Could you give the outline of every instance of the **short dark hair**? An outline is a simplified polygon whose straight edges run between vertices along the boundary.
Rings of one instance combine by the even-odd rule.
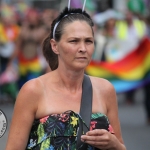
[[[89,14],[85,11],[82,12],[82,9],[79,8],[73,9],[68,10],[67,6],[58,17],[52,22],[51,26],[51,30],[50,34],[43,42],[43,54],[50,66],[51,70],[54,70],[58,68],[58,55],[54,53],[52,49],[50,44],[50,40],[54,38],[57,42],[59,42],[63,33],[64,29],[64,26],[75,21],[84,21],[88,23],[91,28],[93,34],[94,36],[94,32],[92,28],[94,25],[92,20]],[[58,23],[58,27],[57,25],[54,35],[55,33],[55,39],[53,36],[54,28],[56,24],[57,23]]]

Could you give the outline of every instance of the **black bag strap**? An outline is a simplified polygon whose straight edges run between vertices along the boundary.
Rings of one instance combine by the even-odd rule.
[[[77,138],[77,150],[79,149],[80,150],[85,150],[87,146],[87,144],[83,143],[81,140],[81,136],[83,133],[84,131],[84,134],[87,132],[90,127],[91,118],[92,108],[92,100],[93,94],[91,81],[89,77],[90,76],[84,75],[84,77],[82,87],[82,95],[81,102],[80,111],[80,115],[82,119],[85,123],[85,125],[80,119],[79,124],[79,128]],[[82,148],[81,147],[80,149],[81,145],[83,145]]]

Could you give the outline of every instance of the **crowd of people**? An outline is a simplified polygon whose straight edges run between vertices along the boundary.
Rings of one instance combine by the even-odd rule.
[[[0,43],[0,55],[1,65],[0,74],[1,97],[5,99],[6,97],[8,100],[8,96],[14,100],[15,100],[18,91],[22,86],[25,82],[33,78],[37,77],[50,70],[43,56],[41,49],[42,42],[44,38],[49,32],[52,19],[58,15],[56,10],[47,9],[40,12],[37,8],[27,7],[24,3],[24,7],[19,11],[17,11],[17,7],[10,6],[6,5],[1,6],[1,10],[0,29],[0,36],[1,34]]]
[[[19,90],[25,82],[29,80],[37,77],[45,73],[50,71],[51,69],[43,56],[42,50],[42,44],[43,40],[48,34],[50,30],[50,26],[53,19],[57,17],[59,10],[53,9],[48,9],[40,10],[36,8],[28,6],[23,3],[20,5],[10,5],[5,4],[1,6],[0,31],[1,38],[0,39],[0,63],[1,67],[0,72],[0,93],[1,99],[0,101],[4,101],[9,98],[15,100]],[[141,40],[146,36],[150,38],[150,17],[148,14],[146,17],[128,10],[120,17],[115,10],[109,9],[102,13],[103,16],[97,12],[91,13],[91,15],[95,24],[94,28],[95,36],[95,51],[93,55],[92,59],[98,61],[105,61],[112,62],[117,61],[123,58],[127,55],[139,45]],[[149,94],[148,96],[149,89],[146,85],[145,92],[146,110],[148,114],[149,122],[150,124],[150,117]],[[126,101],[129,103],[134,103],[134,90],[125,93],[126,97]],[[103,21],[102,18],[106,18]]]

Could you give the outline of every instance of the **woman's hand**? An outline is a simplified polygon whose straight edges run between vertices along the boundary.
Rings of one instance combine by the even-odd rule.
[[[116,137],[112,134],[106,130],[104,129],[97,129],[90,131],[85,134],[87,135],[82,135],[81,137],[81,141],[86,143],[99,149],[108,150],[108,149],[111,150],[115,150],[116,144],[117,140],[116,142]]]

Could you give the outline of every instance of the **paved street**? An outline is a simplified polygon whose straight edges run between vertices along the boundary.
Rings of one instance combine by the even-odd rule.
[[[135,96],[135,104],[133,105],[128,105],[124,103],[124,98],[122,95],[118,95],[119,113],[120,120],[122,131],[123,138],[126,146],[127,148],[127,150],[150,150],[150,126],[147,125],[145,119],[145,112],[143,104],[143,95],[142,90],[138,90]],[[8,122],[8,128],[6,132],[0,140],[0,150],[4,150],[5,149],[6,141],[8,134],[9,127],[13,110],[13,105],[12,103],[8,103],[6,104],[0,104],[0,109],[6,114]],[[17,143],[17,138],[16,141]]]

